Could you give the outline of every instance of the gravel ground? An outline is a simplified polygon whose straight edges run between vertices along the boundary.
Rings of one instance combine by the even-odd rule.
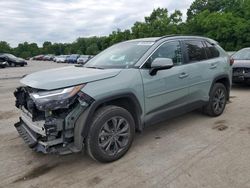
[[[195,111],[185,115],[151,127],[146,129],[142,134],[137,134],[133,146],[125,156],[120,160],[110,164],[102,164],[92,160],[85,153],[66,155],[68,156],[46,155],[36,153],[29,149],[18,135],[13,125],[18,119],[18,112],[14,106],[14,101],[13,92],[19,84],[19,80],[23,75],[40,70],[63,66],[69,66],[65,64],[58,64],[51,62],[29,62],[28,67],[13,67],[0,70],[0,187],[62,187],[157,187],[198,188],[202,187],[213,188],[227,188],[232,187],[239,188],[250,187],[250,117],[249,112],[250,102],[249,97],[250,87],[244,86],[234,86],[231,93],[231,97],[224,114],[217,118],[212,118],[205,116],[200,113]]]

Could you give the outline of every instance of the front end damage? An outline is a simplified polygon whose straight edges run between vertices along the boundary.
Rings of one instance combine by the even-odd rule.
[[[53,153],[64,154],[81,151],[74,145],[74,130],[77,121],[80,116],[94,100],[89,96],[81,91],[84,86],[85,85],[75,86],[75,87],[58,90],[48,91],[40,90],[28,87],[18,87],[14,93],[16,100],[16,106],[20,111],[21,114],[19,122],[15,124],[16,129],[24,140],[29,146],[29,147],[38,152],[47,153]]]

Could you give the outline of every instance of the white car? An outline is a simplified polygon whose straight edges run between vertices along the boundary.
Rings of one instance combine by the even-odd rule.
[[[55,62],[58,63],[66,63],[66,58],[70,55],[61,55],[56,57],[55,58]]]
[[[85,64],[88,60],[92,58],[92,56],[88,55],[81,55],[77,60],[77,64]]]

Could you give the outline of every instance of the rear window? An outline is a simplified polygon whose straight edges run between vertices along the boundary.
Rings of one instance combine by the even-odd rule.
[[[248,48],[244,48],[246,49],[243,49],[237,52],[232,56],[234,58],[232,59],[239,60],[250,60],[250,49]]]
[[[208,59],[210,59],[215,58],[220,56],[220,52],[217,50],[215,46],[207,42],[205,42],[206,47],[205,47]]]
[[[187,50],[189,61],[190,62],[195,62],[200,61],[208,59],[207,58],[204,45],[203,44],[201,41],[185,41],[185,45]]]

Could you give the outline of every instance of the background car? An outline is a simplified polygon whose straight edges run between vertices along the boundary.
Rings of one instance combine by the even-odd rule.
[[[55,62],[60,63],[66,63],[66,58],[70,56],[68,55],[59,55],[61,56],[56,56],[55,58]]]
[[[4,58],[0,57],[0,68],[4,68],[8,65]]]
[[[232,57],[234,59],[233,70],[233,77],[232,81],[235,83],[246,83],[250,84],[250,48],[244,48],[235,53]]]
[[[77,63],[77,59],[78,59],[80,55],[78,54],[71,54],[70,56],[66,58],[66,62],[68,63],[72,63],[73,64]]]
[[[93,57],[89,55],[80,55],[80,56],[77,60],[77,64],[84,64]]]
[[[22,66],[27,65],[27,63],[24,59],[20,58],[17,57],[11,54],[10,54],[4,53],[6,54],[1,54],[0,57],[2,58],[7,62],[9,66]]]
[[[34,57],[33,56],[32,60],[43,60],[44,55],[38,55]]]
[[[56,55],[49,54],[47,55],[45,55],[42,59],[45,61],[53,61],[53,60],[55,56]]]

